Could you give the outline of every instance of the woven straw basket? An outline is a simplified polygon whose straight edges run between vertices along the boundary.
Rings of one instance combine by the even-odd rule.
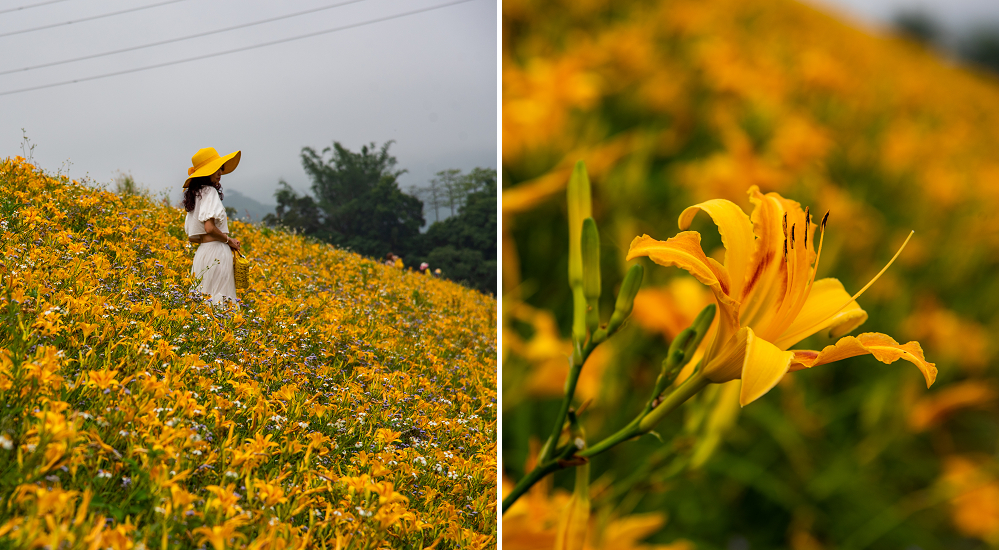
[[[233,267],[235,282],[235,288],[240,289],[245,289],[249,287],[249,279],[250,261],[239,252],[233,249]]]

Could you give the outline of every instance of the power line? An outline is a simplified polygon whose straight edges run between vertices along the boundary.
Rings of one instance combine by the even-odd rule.
[[[11,8],[3,10],[0,10],[0,14],[23,10],[46,5],[62,2],[67,0],[51,0],[47,1],[29,5],[15,8]]]
[[[179,2],[185,0],[169,0],[160,3],[137,7],[75,20],[52,24],[0,34],[0,38],[10,36],[72,24],[89,21],[142,10]]]
[[[0,75],[3,75],[64,64],[147,48],[192,39],[262,24],[312,13],[361,2],[366,0],[350,0],[348,1],[294,13],[234,26],[161,41],[95,54],[15,69],[0,71]]]
[[[136,68],[49,84],[0,92],[1,96],[88,81],[137,72],[220,56],[293,41],[340,31],[426,12],[468,2],[474,0],[457,0],[455,1],[365,21],[292,37],[229,50]]]

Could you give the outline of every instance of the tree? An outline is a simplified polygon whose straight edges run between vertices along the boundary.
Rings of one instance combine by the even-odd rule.
[[[428,187],[421,188],[414,185],[410,187],[410,195],[417,197],[423,200],[425,209],[430,209],[433,213],[435,218],[435,222],[439,221],[438,211],[440,207],[447,204],[445,191],[441,186],[437,178],[432,178]]]
[[[378,148],[374,142],[364,146],[356,153],[335,142],[320,153],[309,147],[303,148],[301,156],[304,169],[312,181],[311,189],[313,197],[299,195],[283,180],[275,194],[278,204],[275,215],[264,220],[270,223],[279,223],[325,241],[346,247],[365,255],[380,257],[391,251],[399,253],[414,249],[419,238],[419,229],[424,223],[422,212],[423,206],[420,200],[404,193],[398,188],[397,177],[406,170],[395,170],[396,159],[388,153],[393,140]]]
[[[927,45],[933,45],[939,43],[943,34],[937,21],[930,15],[924,11],[916,10],[907,10],[896,13],[893,19],[893,26],[902,34],[919,43]]]
[[[410,194],[421,198],[424,202],[425,208],[434,213],[435,222],[439,222],[438,209],[447,206],[449,210],[449,217],[454,215],[466,202],[470,194],[487,188],[491,181],[495,188],[496,174],[495,170],[476,167],[467,174],[463,174],[457,169],[450,169],[437,172],[426,187],[410,186]]]
[[[283,180],[279,180],[279,188],[275,193],[277,204],[274,214],[268,214],[263,219],[264,223],[270,225],[280,224],[325,241],[330,241],[330,234],[325,230],[322,224],[321,213],[317,204],[311,196],[299,196],[291,186]]]
[[[440,268],[447,278],[464,283],[483,292],[496,293],[497,220],[496,215],[496,198],[497,192],[496,171],[487,169],[477,168],[467,175],[456,177],[456,181],[463,182],[464,189],[475,189],[465,195],[456,215],[431,225],[423,236],[421,255],[433,268]]]

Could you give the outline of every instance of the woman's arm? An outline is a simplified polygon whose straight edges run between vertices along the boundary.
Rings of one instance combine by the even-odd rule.
[[[224,242],[230,246],[233,250],[240,250],[240,242],[236,239],[229,237],[219,229],[214,222],[214,219],[210,218],[204,222],[206,233],[211,236],[216,240],[220,242]]]

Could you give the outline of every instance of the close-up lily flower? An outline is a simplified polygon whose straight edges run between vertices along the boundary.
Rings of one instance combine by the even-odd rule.
[[[914,341],[902,345],[883,333],[868,333],[845,337],[819,351],[788,349],[811,335],[828,330],[832,336],[841,336],[860,326],[869,317],[856,300],[891,264],[899,254],[859,293],[851,297],[836,278],[815,279],[828,214],[822,219],[818,250],[814,250],[816,226],[807,208],[774,192],[763,194],[756,185],[747,191],[754,210],[749,217],[735,203],[722,199],[709,200],[684,209],[677,222],[682,232],[662,242],[647,235],[633,239],[626,260],[646,256],[659,265],[683,268],[714,293],[719,311],[716,331],[702,360],[704,383],[721,383],[741,378],[740,406],[745,406],[771,390],[786,373],[869,353],[884,364],[904,359],[918,366],[929,388],[936,378],[937,368],[925,359],[920,344]],[[687,231],[699,210],[709,215],[718,228],[726,251],[723,265],[705,255],[698,231]]]

